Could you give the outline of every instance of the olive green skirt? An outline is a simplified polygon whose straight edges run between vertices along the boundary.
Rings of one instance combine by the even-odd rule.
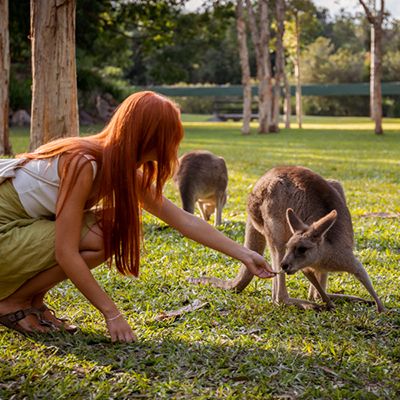
[[[31,278],[39,273],[56,265],[55,252],[55,220],[40,218],[32,218],[26,213],[12,184],[10,179],[0,185],[0,301],[13,293],[22,285]],[[94,215],[90,212],[85,214],[85,219],[82,230],[82,237],[87,233],[90,228],[95,222]]]

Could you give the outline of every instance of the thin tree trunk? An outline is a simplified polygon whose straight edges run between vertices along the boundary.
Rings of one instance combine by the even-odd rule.
[[[291,104],[291,94],[290,87],[286,72],[284,71],[283,75],[285,91],[284,107],[285,123],[285,128],[289,129],[290,128],[290,124],[291,110],[292,109]]]
[[[252,110],[252,104],[251,81],[247,41],[246,27],[242,0],[238,0],[236,10],[237,17],[236,22],[240,61],[242,73],[243,97],[243,116],[242,135],[250,135],[250,126]]]
[[[384,0],[380,0],[380,11],[376,12],[375,0],[373,3],[373,11],[366,5],[365,0],[358,0],[364,9],[367,18],[371,26],[371,49],[370,51],[371,55],[370,78],[370,109],[371,117],[375,123],[375,133],[379,135],[383,135],[382,120],[382,94],[381,90],[382,68],[382,60],[383,56],[382,51],[382,46],[383,24],[385,4]]]
[[[271,73],[271,66],[269,54],[269,46],[270,32],[268,10],[268,4],[267,0],[260,0],[258,3],[258,8],[259,22],[258,24],[251,0],[246,0],[246,4],[249,18],[249,26],[253,43],[255,48],[257,68],[257,78],[259,82],[258,105],[259,124],[258,133],[268,133],[271,122],[272,96]]]
[[[279,130],[280,102],[281,96],[281,84],[284,79],[283,77],[284,73],[284,48],[283,44],[284,28],[284,0],[276,0],[276,14],[277,28],[276,43],[275,80],[273,101],[272,120],[270,130],[274,132],[278,132]]]
[[[8,122],[9,116],[9,85],[10,63],[9,41],[8,22],[8,0],[0,0],[0,155],[12,155],[12,150],[9,141],[9,126]]]
[[[383,134],[382,121],[382,93],[381,89],[382,71],[382,26],[377,24],[375,27],[375,34],[374,57],[374,71],[373,71],[374,99],[373,118],[375,122],[375,133],[379,135]]]
[[[33,86],[32,91],[31,150],[33,150],[42,144],[59,137],[72,136],[77,136],[79,132],[75,52],[75,20],[76,0],[31,0],[31,22]]]
[[[296,114],[298,126],[301,130],[302,126],[302,103],[301,80],[301,76],[300,53],[300,29],[299,16],[296,12],[295,19],[295,24],[296,46],[296,53],[294,65],[295,78],[296,82]]]
[[[257,27],[258,23],[253,9],[253,6],[250,0],[246,0],[246,5],[249,21],[249,27],[251,35],[252,40],[254,47],[256,58],[257,80],[261,81],[263,74],[263,69],[261,51],[261,45],[259,32]]]
[[[259,83],[259,133],[269,133],[270,129],[272,113],[272,97],[271,66],[269,50],[270,30],[270,26],[268,4],[267,0],[260,0],[260,29],[261,61],[263,74],[260,82]]]
[[[375,51],[375,29],[374,24],[370,24],[370,41],[371,39],[370,48],[370,117],[373,121],[374,119],[375,101],[375,90],[374,92],[375,86],[374,82],[375,80],[375,60],[376,56]]]

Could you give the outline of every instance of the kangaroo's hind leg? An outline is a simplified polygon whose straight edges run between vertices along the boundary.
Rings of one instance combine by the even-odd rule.
[[[202,201],[198,200],[197,203],[198,208],[200,213],[203,220],[208,221],[209,219],[206,212],[204,203]]]
[[[225,194],[223,193],[218,193],[216,197],[216,206],[215,217],[214,226],[218,226],[221,224],[222,220],[222,212],[224,205],[224,198]]]
[[[378,312],[382,312],[386,310],[385,309],[380,299],[374,289],[371,281],[367,272],[361,263],[358,259],[354,259],[354,268],[348,271],[353,274],[364,286],[373,298],[375,301]],[[343,298],[352,301],[358,301],[362,300],[364,302],[370,302],[364,299],[354,297],[356,296],[336,295],[330,295],[333,296]]]

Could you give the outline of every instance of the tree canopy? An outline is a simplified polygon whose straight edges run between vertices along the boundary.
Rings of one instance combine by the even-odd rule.
[[[80,104],[85,106],[92,103],[95,94],[108,92],[119,100],[130,86],[145,86],[182,83],[189,84],[240,84],[241,76],[236,33],[234,1],[205,1],[205,6],[195,13],[185,10],[185,0],[146,0],[124,1],[102,0],[77,0],[76,17],[76,50],[79,97]],[[369,27],[364,14],[351,14],[344,11],[332,17],[325,8],[318,7],[310,0],[292,0],[287,2],[285,43],[287,55],[287,70],[290,81],[293,73],[290,58],[292,50],[293,15],[298,11],[301,24],[301,42],[304,83],[340,83],[368,81],[369,53]],[[10,1],[11,96],[10,103],[12,109],[22,108],[29,109],[30,99],[30,77],[29,0]],[[400,21],[387,19],[384,31],[385,38],[384,43],[386,56],[383,63],[383,79],[387,81],[398,79],[400,68]],[[255,59],[253,45],[249,39],[251,75],[255,77]],[[272,37],[270,52],[274,61],[274,37]]]

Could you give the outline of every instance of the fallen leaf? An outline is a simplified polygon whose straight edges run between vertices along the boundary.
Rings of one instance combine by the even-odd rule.
[[[173,318],[183,315],[183,314],[191,312],[204,307],[208,305],[208,302],[203,302],[203,303],[199,300],[195,300],[193,303],[175,310],[159,313],[161,314],[157,315],[155,319],[158,321],[161,321],[166,319]]]

